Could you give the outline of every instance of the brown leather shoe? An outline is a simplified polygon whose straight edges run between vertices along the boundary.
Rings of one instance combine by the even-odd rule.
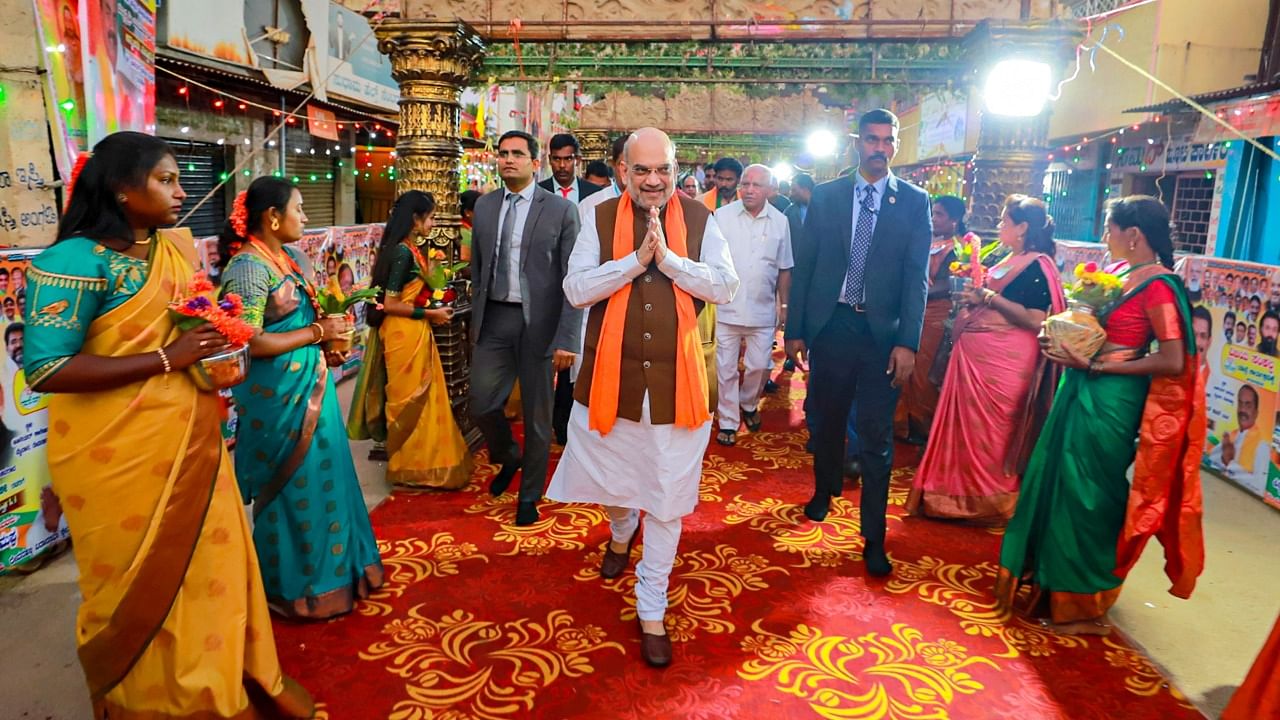
[[[619,553],[612,551],[612,540],[607,542],[600,568],[600,573],[603,578],[612,579],[620,576],[628,566],[632,549],[640,533],[641,526],[638,524],[636,529],[628,543],[626,553]]]
[[[672,645],[668,635],[657,635],[646,633],[641,624],[641,654],[646,663],[652,667],[661,668],[668,666],[672,659]]]

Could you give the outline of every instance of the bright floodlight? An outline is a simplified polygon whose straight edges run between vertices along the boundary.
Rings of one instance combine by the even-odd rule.
[[[838,141],[835,135],[831,131],[823,129],[818,129],[810,133],[806,141],[806,147],[809,154],[816,158],[832,156],[836,154],[838,146]]]
[[[984,93],[987,109],[994,114],[1010,116],[1028,117],[1040,114],[1049,98],[1052,82],[1050,65],[1042,62],[1023,59],[1008,59],[997,63],[987,76]]]
[[[788,161],[780,161],[772,167],[772,172],[776,181],[781,182],[789,182],[794,175],[794,168]]]

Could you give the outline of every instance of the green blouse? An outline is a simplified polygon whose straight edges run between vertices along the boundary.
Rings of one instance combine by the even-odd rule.
[[[109,249],[93,240],[85,238],[69,238],[41,252],[33,261],[27,276],[27,309],[24,339],[24,368],[30,385],[36,388],[80,351],[90,326],[94,319],[122,304],[138,292],[146,282],[150,268],[150,259],[140,260]]]
[[[388,251],[392,253],[388,276],[384,289],[387,295],[391,297],[399,296],[404,287],[412,278],[417,269],[416,261],[411,250],[401,242]]]

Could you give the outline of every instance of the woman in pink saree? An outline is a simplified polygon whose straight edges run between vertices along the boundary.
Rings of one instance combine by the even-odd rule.
[[[1054,378],[1052,369],[1040,352],[1037,336],[1046,316],[1066,309],[1062,286],[1054,261],[1053,221],[1041,201],[1017,194],[1007,199],[998,229],[1000,242],[1013,252],[989,271],[984,286],[958,295],[966,307],[953,326],[955,342],[926,451],[906,505],[909,514],[995,525],[1005,525],[1015,509],[1022,472],[1050,404]]]

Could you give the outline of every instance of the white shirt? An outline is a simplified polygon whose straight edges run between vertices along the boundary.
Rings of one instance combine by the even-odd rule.
[[[714,216],[726,239],[741,288],[732,301],[717,308],[717,322],[748,327],[774,327],[777,323],[777,288],[779,273],[794,267],[789,224],[784,214],[767,202],[757,216],[752,216],[740,199],[716,210]]]
[[[583,208],[581,229],[568,264],[568,269],[563,285],[566,297],[575,307],[586,308],[608,298],[624,286],[632,282],[646,271],[634,251],[621,258],[602,263],[600,259],[600,239],[596,230],[595,205]],[[700,261],[679,257],[673,252],[668,252],[657,266],[674,284],[698,299],[715,304],[722,304],[731,301],[740,286],[727,243],[713,216],[708,218],[703,235]]]
[[[513,229],[511,243],[511,260],[508,271],[509,295],[505,298],[490,298],[497,301],[517,303],[522,301],[520,281],[522,237],[529,211],[536,188],[536,183],[531,182],[517,194],[520,198],[516,205],[515,227]],[[498,242],[495,247],[495,277],[498,267],[497,256],[501,251],[501,236],[512,193],[504,188],[503,203],[499,211]]]
[[[562,186],[553,178],[552,184],[554,188],[553,192],[563,198],[568,200],[576,205],[580,203],[579,190],[579,184],[576,178],[572,180],[570,185],[567,189],[569,190],[568,194],[565,193],[566,188]]]
[[[850,252],[852,252],[852,243],[856,240],[858,220],[862,212],[862,207],[867,187],[872,186],[876,191],[872,201],[874,211],[871,230],[873,236],[878,217],[887,187],[889,174],[874,183],[869,183],[859,171],[854,171],[855,189],[852,216],[852,228],[850,246]],[[837,302],[844,302],[847,278],[846,282],[842,284]],[[870,270],[869,255],[868,262],[864,269],[863,294],[865,299],[866,284],[865,275]]]

